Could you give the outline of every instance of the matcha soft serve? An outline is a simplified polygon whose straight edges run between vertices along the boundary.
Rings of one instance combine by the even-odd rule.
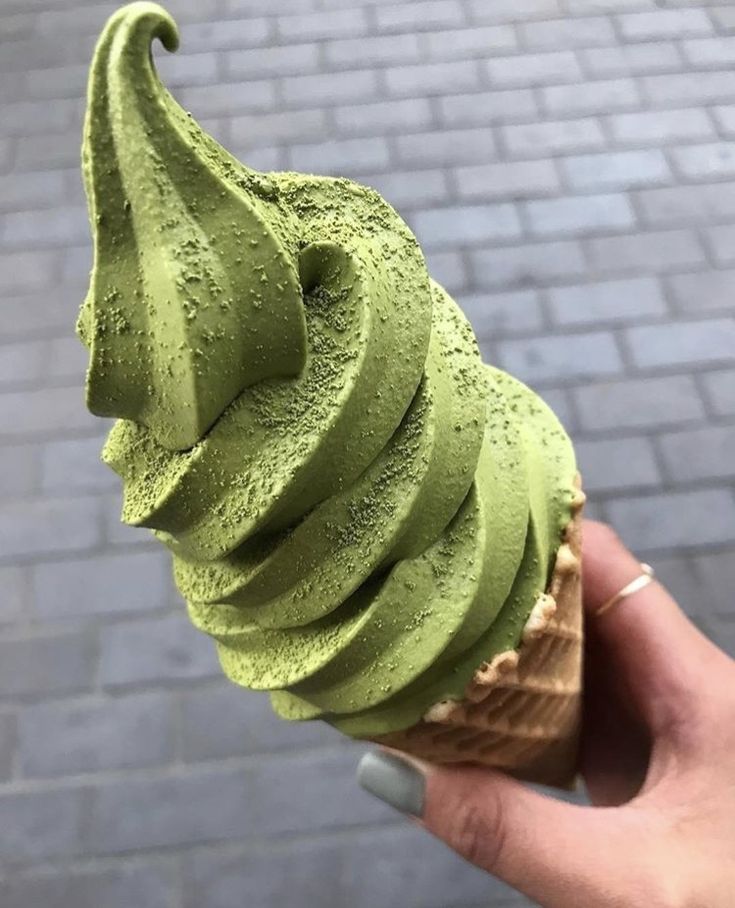
[[[570,442],[553,414],[532,392],[506,374],[482,364],[473,332],[455,302],[429,277],[419,245],[406,224],[376,192],[348,180],[292,173],[260,174],[242,165],[197,126],[159,81],[150,52],[154,38],[172,52],[178,46],[177,26],[161,6],[136,2],[113,14],[99,40],[90,73],[82,164],[94,239],[94,268],[77,327],[90,353],[86,398],[92,413],[117,417],[102,456],[124,481],[123,521],[151,529],[173,555],[175,577],[195,625],[216,639],[223,670],[236,684],[270,692],[277,713],[287,719],[322,718],[353,736],[367,737],[409,727],[439,700],[460,697],[476,668],[497,653],[517,646],[533,605],[546,587],[570,512],[576,468]]]

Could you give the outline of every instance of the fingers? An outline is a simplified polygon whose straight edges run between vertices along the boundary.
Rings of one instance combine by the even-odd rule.
[[[572,805],[546,797],[499,773],[479,767],[427,767],[422,825],[468,860],[500,878],[547,908],[570,908],[607,904],[647,904],[654,874],[648,870],[644,861],[625,863],[625,857],[645,844],[634,812],[610,808],[603,811]],[[621,861],[625,867],[626,894],[639,896],[628,901],[615,901],[615,893],[620,893]]]
[[[620,673],[620,681],[637,712],[654,732],[670,729],[681,721],[696,702],[708,662],[722,655],[693,625],[662,586],[656,581],[623,599],[602,614],[596,614],[599,608],[641,573],[641,564],[619,539],[612,529],[601,523],[586,520],[583,533],[583,585],[588,634],[592,649],[602,653],[610,669]]]

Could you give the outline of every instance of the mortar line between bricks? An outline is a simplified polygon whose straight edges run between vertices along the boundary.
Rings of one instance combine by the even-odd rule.
[[[650,436],[650,442],[653,453],[655,465],[659,475],[662,479],[665,486],[669,485],[674,481],[662,452],[662,437],[663,433],[656,433]]]
[[[35,864],[19,861],[3,868],[0,873],[11,873],[18,876],[29,876],[54,872],[60,869],[68,869],[74,873],[113,869],[124,863],[143,864],[150,860],[168,864],[178,851],[184,859],[215,852],[235,856],[244,853],[258,853],[276,848],[285,850],[290,846],[313,841],[315,836],[313,831],[282,833],[275,839],[259,840],[249,836],[236,839],[216,839],[206,842],[169,846],[155,846],[144,849],[136,849],[110,854],[91,855],[87,857],[73,855],[69,857],[45,858]],[[341,827],[327,827],[318,831],[317,838],[327,843],[341,841],[345,836],[356,839],[381,831],[395,832],[405,828],[405,820],[393,820],[375,821]]]
[[[695,66],[684,64],[685,70],[680,67],[657,70],[651,73],[611,75],[604,73],[593,73],[583,81],[590,84],[631,79],[641,88],[640,105],[649,105],[652,110],[678,109],[683,105],[681,99],[653,102],[645,90],[645,79],[687,75],[716,74],[728,75],[733,71],[725,65]],[[522,59],[529,55],[525,50],[508,50],[501,54],[485,53],[481,51],[467,52],[464,60],[471,61],[481,68],[479,84],[484,84],[492,90],[505,91],[534,88],[542,89],[578,85],[578,77],[561,77],[529,82],[498,82],[489,78],[481,64],[502,59]],[[201,53],[223,56],[225,69],[222,80],[174,85],[171,90],[175,98],[180,91],[190,88],[205,90],[210,87],[232,84],[239,85],[254,80],[283,78],[287,74],[265,70],[261,74],[238,77],[232,74],[229,64],[234,52],[230,50],[209,50]],[[384,72],[397,69],[419,70],[463,61],[451,58],[440,60],[426,60],[416,63],[363,66],[357,70],[353,67],[330,66],[329,72],[336,79],[343,75],[361,71]],[[712,97],[691,98],[683,106],[699,106],[732,103],[732,90],[724,90],[720,93],[715,92]],[[68,96],[52,97],[26,95],[11,104],[75,100]],[[67,64],[25,70],[26,75],[70,68]],[[272,48],[303,43],[302,38],[290,42],[284,42]],[[575,48],[575,52],[598,49],[594,46]],[[309,72],[290,74],[294,77],[313,75]],[[553,50],[537,52],[541,55],[560,53]],[[445,95],[444,89],[438,88],[431,93]],[[467,88],[462,94],[474,94],[478,91]],[[307,43],[318,45],[329,42],[314,40]],[[300,109],[300,104],[294,103],[294,108]],[[405,34],[414,34],[410,29]],[[257,48],[264,51],[271,48]]]
[[[50,791],[82,790],[90,786],[99,788],[127,782],[134,783],[184,779],[188,777],[208,776],[237,771],[246,771],[257,768],[264,760],[288,763],[306,757],[324,757],[337,756],[345,752],[345,743],[323,743],[288,749],[268,749],[250,752],[244,755],[206,760],[133,767],[99,768],[74,774],[51,776],[23,776],[10,782],[0,782],[0,807],[4,796]],[[370,742],[365,742],[365,747],[371,747]],[[356,767],[358,755],[354,754]]]
[[[406,827],[404,823],[373,822],[339,823],[320,829],[315,837],[313,830],[303,831],[275,832],[265,836],[256,832],[233,839],[222,836],[215,836],[200,842],[174,842],[170,844],[126,848],[101,854],[100,858],[109,859],[112,853],[122,859],[139,858],[143,860],[148,856],[164,859],[196,852],[194,848],[201,847],[222,850],[223,845],[240,844],[238,851],[254,854],[275,849],[284,850],[303,844],[310,844],[317,838],[322,841],[343,841],[348,838],[359,839],[361,835],[390,831]],[[47,861],[42,863],[22,860],[9,861],[5,865],[5,873],[28,874],[28,870],[40,868],[71,870],[76,867],[89,867],[92,862],[83,860],[81,851],[75,851],[59,862]],[[94,842],[88,839],[80,847],[94,847]]]

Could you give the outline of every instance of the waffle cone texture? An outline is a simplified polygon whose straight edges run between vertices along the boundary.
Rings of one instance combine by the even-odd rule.
[[[466,762],[496,767],[523,780],[565,788],[573,786],[577,771],[579,734],[581,722],[583,631],[581,588],[581,528],[584,497],[578,475],[571,519],[564,531],[548,589],[539,596],[525,625],[519,649],[502,652],[478,667],[464,692],[463,700],[446,700],[432,706],[420,721],[409,728],[373,738],[375,742],[438,764]]]

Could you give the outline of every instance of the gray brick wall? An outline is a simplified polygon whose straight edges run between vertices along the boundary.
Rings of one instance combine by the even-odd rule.
[[[258,168],[297,168],[356,176],[383,192],[404,214],[425,246],[431,273],[455,293],[475,326],[485,355],[536,386],[574,434],[593,513],[612,521],[710,634],[734,652],[735,514],[733,446],[735,442],[735,9],[731,3],[675,0],[169,0],[183,30],[180,55],[156,53],[165,79],[186,107],[235,152]],[[81,389],[85,356],[71,335],[91,260],[78,163],[86,69],[97,32],[116,3],[97,0],[5,0],[0,5],[0,288],[4,310],[0,334],[0,903],[8,908],[192,908],[358,906],[437,908],[498,908],[526,903],[357,791],[351,775],[360,748],[319,724],[289,725],[274,718],[265,698],[242,692],[222,680],[212,644],[190,628],[170,582],[167,559],[145,534],[120,526],[118,483],[97,459],[104,425],[85,414]]]

